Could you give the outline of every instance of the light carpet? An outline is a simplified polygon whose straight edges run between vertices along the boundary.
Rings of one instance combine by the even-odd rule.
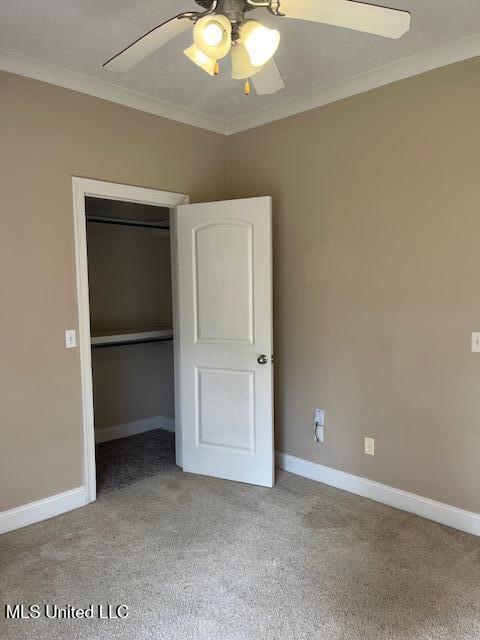
[[[30,620],[8,621],[0,616],[1,640],[102,640],[106,639],[133,640],[478,640],[480,636],[480,540],[434,523],[293,475],[279,471],[275,488],[267,489],[183,473],[174,467],[100,496],[95,503],[51,520],[0,536],[0,586],[3,603],[55,603],[85,607],[91,603],[127,604],[130,616],[123,620]]]

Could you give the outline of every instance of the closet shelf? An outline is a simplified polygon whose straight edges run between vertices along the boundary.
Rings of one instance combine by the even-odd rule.
[[[151,329],[131,330],[126,330],[111,332],[97,332],[91,336],[91,344],[93,348],[148,342],[163,342],[173,340],[173,329],[169,328],[153,328]]]
[[[102,216],[87,215],[86,218],[88,222],[107,224],[111,224],[127,226],[148,228],[155,229],[169,229],[169,220],[162,220],[153,222],[143,221],[132,219],[118,218]]]

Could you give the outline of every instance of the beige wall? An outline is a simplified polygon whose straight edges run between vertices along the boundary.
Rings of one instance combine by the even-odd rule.
[[[171,342],[160,342],[126,345],[115,347],[93,349],[92,362],[95,421],[95,431],[140,420],[156,417],[174,419],[174,379],[173,346]]]
[[[92,333],[110,331],[114,329],[137,329],[157,326],[172,327],[172,302],[170,256],[170,233],[165,230],[156,230],[119,225],[88,223],[87,230],[90,312]]]
[[[1,200],[0,273],[2,332],[0,486],[0,510],[81,485],[80,426],[80,389],[78,351],[63,348],[63,329],[76,325],[71,176],[76,175],[190,193],[194,201],[228,196],[226,166],[229,159],[233,196],[274,195],[275,326],[277,447],[283,451],[480,513],[480,356],[469,353],[469,333],[480,328],[480,296],[476,288],[480,267],[480,190],[478,174],[480,135],[478,120],[480,61],[476,59],[419,76],[294,117],[227,138],[37,82],[5,74],[0,75]],[[315,405],[327,409],[325,444],[313,444],[312,419]],[[362,454],[363,435],[376,437],[376,457]]]
[[[282,451],[480,513],[480,356],[469,352],[470,331],[480,329],[480,201],[479,150],[480,58],[413,78],[275,123],[235,135],[231,141],[233,194],[238,197],[272,194],[274,207],[275,333],[277,447]],[[326,409],[326,442],[315,446],[312,433],[313,410],[317,405]],[[375,458],[362,454],[364,434],[377,438]]]
[[[172,304],[170,235],[168,231],[118,225],[87,223],[87,233],[90,312],[92,333],[109,331],[158,327],[172,327]],[[173,344],[163,342],[92,349],[92,362],[95,421],[95,431],[151,417],[174,418],[174,387]],[[137,205],[128,216],[133,218],[143,210]],[[105,215],[122,215],[113,211],[100,211]]]
[[[77,326],[71,179],[73,175],[187,193],[194,202],[227,196],[225,168],[228,141],[225,137],[50,85],[0,72],[0,179],[1,183],[0,274],[2,342],[0,372],[1,441],[0,452],[0,511],[82,485],[79,350],[64,348],[64,329]]]

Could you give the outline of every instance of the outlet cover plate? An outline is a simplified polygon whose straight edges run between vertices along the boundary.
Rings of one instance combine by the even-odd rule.
[[[375,454],[375,439],[370,437],[365,437],[364,440],[364,452],[366,455],[370,455],[374,456]]]
[[[480,332],[472,332],[471,337],[471,351],[474,353],[480,353]]]

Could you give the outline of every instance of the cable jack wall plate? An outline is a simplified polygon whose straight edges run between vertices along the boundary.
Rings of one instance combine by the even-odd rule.
[[[318,408],[315,410],[314,421],[314,438],[316,442],[324,442],[324,432],[325,410]]]

